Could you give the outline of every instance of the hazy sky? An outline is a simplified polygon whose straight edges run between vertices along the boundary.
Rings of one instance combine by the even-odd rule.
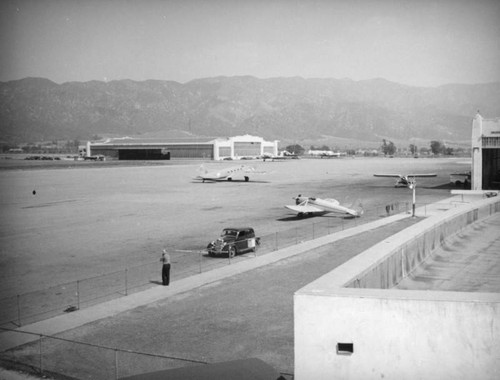
[[[128,79],[140,81],[150,79],[173,80],[184,83],[192,79],[216,76],[252,75],[260,78],[300,76],[306,78],[350,78],[356,80],[379,78],[416,86],[437,86],[449,83],[479,83],[500,81],[500,0],[206,0],[1,0],[0,5],[0,82],[27,77],[44,77],[56,82]]]

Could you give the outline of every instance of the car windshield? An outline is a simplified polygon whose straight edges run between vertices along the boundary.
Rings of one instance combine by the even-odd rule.
[[[224,230],[222,234],[224,236],[235,236],[237,235],[237,231],[235,230]]]

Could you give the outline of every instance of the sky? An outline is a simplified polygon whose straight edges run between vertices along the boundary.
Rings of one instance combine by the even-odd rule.
[[[361,80],[380,78],[412,86],[433,87],[451,83],[484,83],[500,81],[500,0],[204,0],[1,0],[0,8],[0,82],[32,77],[43,77],[58,83],[73,81],[83,82],[92,80],[107,81],[125,79],[140,80],[171,80],[184,83],[194,79],[219,76],[251,75],[260,78],[283,77],[326,78]]]

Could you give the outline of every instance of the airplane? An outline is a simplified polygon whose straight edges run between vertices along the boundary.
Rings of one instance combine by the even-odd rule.
[[[413,182],[414,184],[415,178],[435,177],[438,175],[434,173],[429,173],[427,174],[410,174],[403,176],[405,175],[395,174],[374,174],[375,177],[384,177],[397,178],[396,182],[394,186],[395,187],[410,187],[410,186]]]
[[[286,205],[285,207],[298,213],[298,217],[302,217],[308,215],[332,213],[336,213],[348,216],[360,217],[363,213],[361,206],[355,209],[346,207],[340,205],[339,201],[330,198],[324,199],[313,197],[307,197],[299,194],[299,196],[292,198],[296,200],[296,205]]]
[[[201,174],[194,179],[198,180],[202,180],[202,182],[209,181],[224,181],[222,180],[232,181],[236,177],[242,177],[247,183],[249,180],[249,173],[257,173],[254,168],[244,165],[235,166],[210,172],[202,165],[200,168]]]
[[[308,154],[315,157],[319,157],[324,158],[324,157],[328,158],[335,157],[340,157],[342,153],[338,152],[334,152],[330,150],[310,150],[309,149]]]
[[[264,160],[262,161],[271,160],[271,161],[280,160],[295,159],[299,159],[299,156],[295,154],[289,152],[285,150],[281,152],[277,155],[276,156],[269,153],[265,153],[260,157]]]

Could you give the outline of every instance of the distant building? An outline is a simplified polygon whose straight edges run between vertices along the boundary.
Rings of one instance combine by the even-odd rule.
[[[278,140],[272,141],[266,141],[260,137],[247,135],[224,138],[219,138],[210,140],[201,138],[183,139],[151,139],[129,138],[129,137],[110,139],[104,141],[87,143],[86,156],[102,155],[107,158],[121,160],[158,160],[181,159],[199,159],[216,160],[250,158],[259,157],[265,154],[278,155]]]
[[[472,190],[481,190],[500,189],[500,119],[484,119],[478,112],[473,120],[472,131],[472,167],[471,186]]]

